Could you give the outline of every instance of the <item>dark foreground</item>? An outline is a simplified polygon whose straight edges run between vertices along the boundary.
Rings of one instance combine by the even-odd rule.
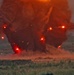
[[[59,61],[55,61],[55,60],[47,62],[34,62],[30,60],[0,60],[0,75],[74,75],[74,61],[72,60],[73,61],[69,60],[67,60],[61,61],[63,60]]]

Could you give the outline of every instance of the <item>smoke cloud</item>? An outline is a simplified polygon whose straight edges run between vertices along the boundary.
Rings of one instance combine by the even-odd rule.
[[[3,0],[0,0],[0,8],[3,2]]]
[[[71,9],[72,15],[71,22],[73,22],[74,24],[74,0],[68,0],[70,9]]]

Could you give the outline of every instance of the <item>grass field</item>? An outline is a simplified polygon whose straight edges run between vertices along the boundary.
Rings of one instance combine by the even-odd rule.
[[[64,61],[60,60],[62,61],[57,61],[43,62],[33,62],[30,60],[11,60],[13,61],[9,60],[4,61],[6,60],[0,60],[0,75],[47,75],[47,73],[52,73],[54,75],[74,75],[74,61],[68,60]]]

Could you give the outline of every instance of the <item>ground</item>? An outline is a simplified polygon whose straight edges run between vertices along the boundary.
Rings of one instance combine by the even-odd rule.
[[[39,52],[37,51],[35,52],[27,50],[29,51],[23,51],[22,53],[18,54],[9,54],[11,53],[7,54],[1,54],[0,57],[0,75],[46,75],[52,73],[54,75],[74,75],[74,53],[71,53],[67,51],[59,49],[57,49],[51,46],[47,45],[47,52],[43,53],[45,52]]]

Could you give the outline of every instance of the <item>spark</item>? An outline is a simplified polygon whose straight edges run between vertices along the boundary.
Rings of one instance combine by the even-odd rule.
[[[62,29],[66,28],[64,27],[66,26],[62,26]]]
[[[6,29],[6,26],[2,27],[5,29]]]
[[[5,30],[7,28],[7,24],[4,24],[3,27]]]
[[[42,41],[45,39],[42,37],[41,40]]]
[[[58,46],[58,49],[62,47],[60,46]]]
[[[54,29],[51,27],[49,27],[48,30],[50,30],[50,31]]]
[[[13,48],[15,53],[19,54],[20,52],[21,54],[21,49],[16,45],[14,45]]]
[[[6,38],[3,36],[0,38],[3,40]]]
[[[17,52],[19,49],[20,48],[16,48]]]
[[[50,2],[50,0],[39,0],[37,1],[44,2]]]

